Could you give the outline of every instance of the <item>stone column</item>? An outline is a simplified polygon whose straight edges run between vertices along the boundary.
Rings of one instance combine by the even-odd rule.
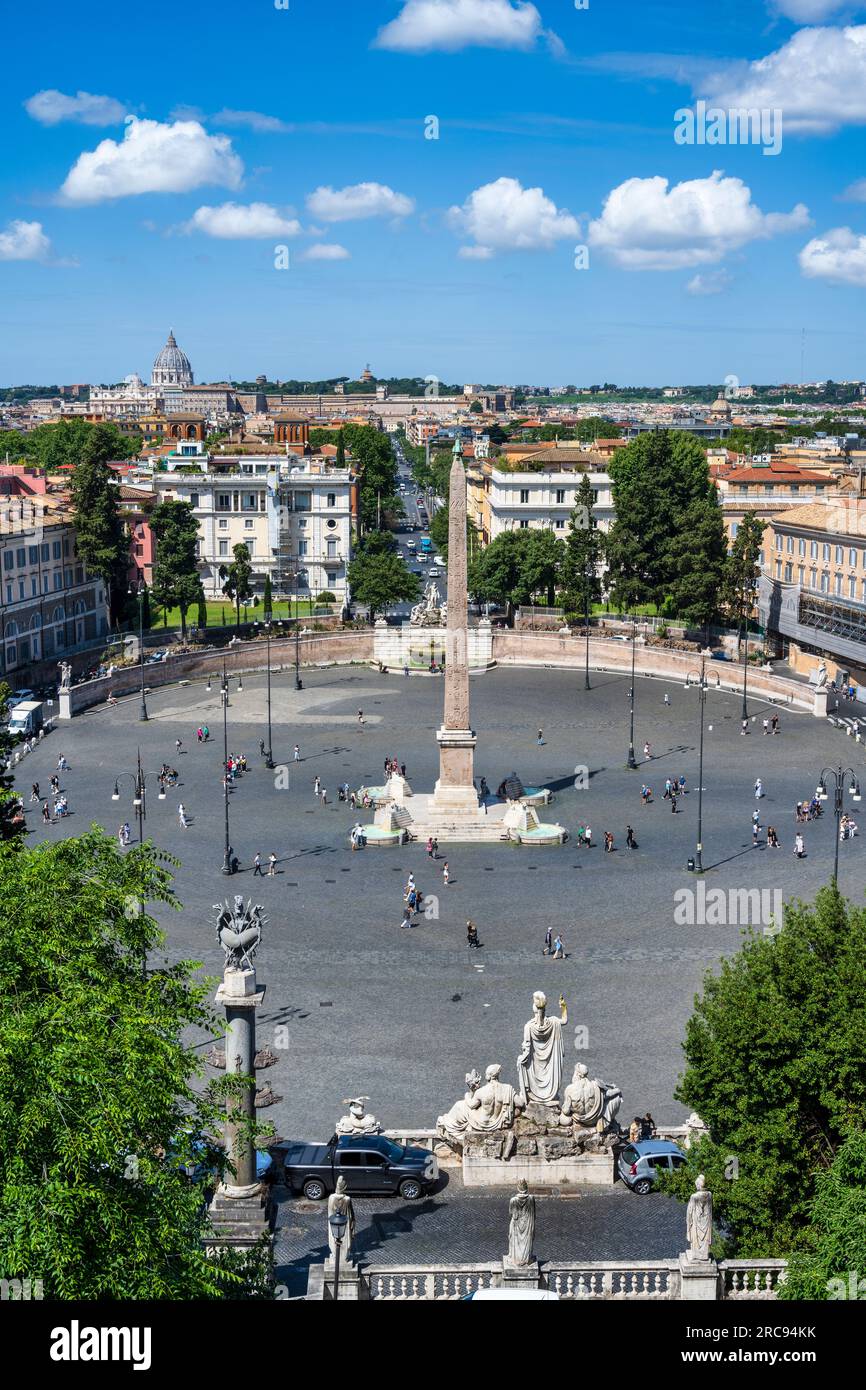
[[[449,484],[449,530],[445,692],[443,724],[437,734],[440,751],[440,775],[432,798],[434,807],[442,811],[477,811],[478,800],[473,781],[475,737],[471,729],[469,707],[467,541],[467,488],[460,438],[455,441]]]
[[[255,1079],[246,1088],[242,1098],[230,1097],[226,1102],[225,1141],[227,1154],[235,1170],[217,1189],[210,1208],[210,1219],[216,1233],[227,1238],[232,1245],[255,1245],[270,1228],[269,1197],[256,1176],[256,1156],[254,1146],[243,1129],[255,1116]],[[255,1014],[264,997],[265,988],[258,989],[254,968],[234,969],[227,967],[214,1000],[225,1009],[227,1024],[225,1043],[226,1074],[240,1074],[255,1077],[256,1029]]]

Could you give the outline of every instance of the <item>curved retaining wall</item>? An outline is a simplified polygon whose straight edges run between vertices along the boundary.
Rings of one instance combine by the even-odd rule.
[[[512,631],[496,630],[493,636],[493,659],[497,664],[552,666],[568,668],[582,668],[585,660],[585,639],[580,636],[566,637],[548,633],[516,633]],[[636,675],[653,677],[683,684],[689,672],[700,670],[700,653],[646,646],[639,641],[636,648]],[[812,713],[815,695],[811,688],[795,680],[749,666],[748,693],[754,697]],[[590,637],[589,662],[591,669],[631,674],[631,642]],[[707,660],[707,670],[711,677],[718,675],[722,689],[734,692],[742,691],[742,664]]]

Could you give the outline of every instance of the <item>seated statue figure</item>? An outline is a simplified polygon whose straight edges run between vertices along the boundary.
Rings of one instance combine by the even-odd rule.
[[[586,1064],[578,1063],[575,1067],[571,1084],[566,1087],[559,1122],[564,1125],[572,1124],[575,1128],[601,1130],[605,1132],[613,1128],[618,1128],[616,1118],[622,1102],[622,1094],[620,1089],[599,1079],[589,1079]]]
[[[493,1132],[512,1127],[516,1109],[522,1108],[522,1104],[511,1084],[500,1082],[501,1065],[493,1064],[486,1068],[484,1085],[470,1093],[447,1115],[439,1117],[438,1122],[446,1133],[454,1110],[460,1109],[457,1117],[458,1125],[465,1116],[465,1124],[457,1137],[464,1138],[468,1135]]]
[[[360,1096],[344,1100],[343,1104],[349,1105],[349,1113],[341,1117],[336,1126],[336,1134],[341,1135],[365,1135],[380,1134],[381,1126],[375,1116],[366,1113],[365,1102],[369,1097],[365,1096]]]
[[[481,1076],[474,1067],[465,1077],[466,1090],[463,1098],[455,1103],[449,1111],[437,1118],[437,1129],[448,1138],[461,1141],[470,1123],[470,1105],[474,1096],[481,1084]]]

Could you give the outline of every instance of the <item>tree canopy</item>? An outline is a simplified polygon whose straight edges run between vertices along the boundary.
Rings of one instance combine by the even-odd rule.
[[[125,612],[130,549],[129,535],[119,508],[119,491],[115,475],[108,462],[115,457],[115,427],[98,424],[81,436],[71,477],[70,487],[75,514],[77,552],[89,570],[102,578],[109,596],[112,620],[118,620]]]
[[[393,535],[374,531],[367,534],[358,545],[348,570],[348,581],[353,600],[369,608],[371,620],[392,604],[417,599],[420,589],[418,577],[410,571],[397,551]]]
[[[166,499],[156,506],[151,515],[150,524],[157,541],[156,556],[153,572],[152,591],[156,600],[166,609],[178,607],[181,615],[182,635],[186,637],[186,615],[190,608],[199,601],[202,589],[199,573],[196,546],[198,535],[198,525],[190,504],[176,499]]]
[[[243,542],[233,546],[233,561],[229,566],[220,566],[220,578],[224,581],[222,591],[236,606],[236,626],[240,627],[240,606],[253,596],[252,575],[253,571],[248,547]]]

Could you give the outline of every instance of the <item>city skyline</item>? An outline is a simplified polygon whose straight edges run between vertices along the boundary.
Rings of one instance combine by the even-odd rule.
[[[658,386],[704,381],[775,382],[857,378],[866,345],[857,310],[866,274],[861,126],[866,122],[866,31],[861,6],[806,0],[715,8],[700,2],[683,15],[660,5],[511,4],[508,0],[399,0],[328,14],[299,0],[245,11],[240,61],[227,73],[224,39],[237,15],[219,3],[202,18],[155,2],[150,12],[164,62],[106,61],[146,47],[130,17],[97,1],[85,29],[63,24],[60,6],[49,4],[37,62],[10,69],[3,99],[8,154],[0,178],[0,382],[113,382],[148,368],[170,325],[196,365],[198,381],[351,377],[369,361],[376,376],[561,384],[605,381]],[[706,144],[708,115],[743,107],[764,113],[755,143]],[[28,39],[28,20],[18,13],[6,21],[11,53]]]

